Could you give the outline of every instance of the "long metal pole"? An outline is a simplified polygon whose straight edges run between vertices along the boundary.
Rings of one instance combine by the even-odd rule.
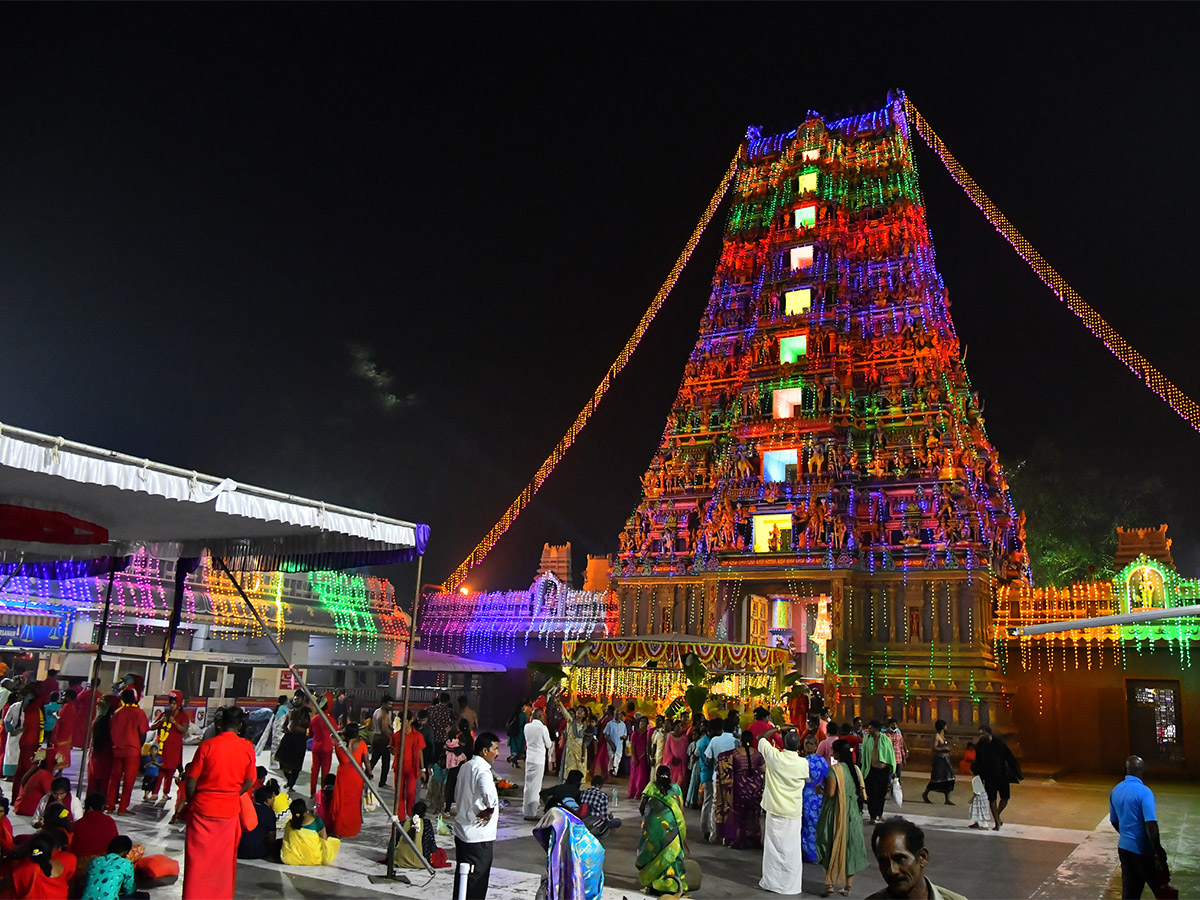
[[[214,562],[227,576],[266,636],[319,716],[326,724],[337,746],[344,751],[346,758],[362,778],[365,786],[375,797],[381,809],[386,809],[383,798],[359,763],[350,753],[336,728],[323,709],[319,706],[315,697],[273,636],[267,624],[254,606],[229,568],[223,558],[217,557]],[[436,873],[421,851],[401,827],[400,833],[414,850],[426,869],[431,875]],[[394,814],[388,813],[394,828],[400,824]]]
[[[1126,625],[1165,619],[1196,616],[1200,616],[1200,605],[1143,610],[1129,613],[1009,628],[1010,636],[1017,637],[1112,626]]]
[[[98,690],[92,683],[97,680],[104,646],[106,640],[112,593],[115,575],[115,566],[110,571],[102,614],[96,652],[89,678],[89,688],[92,692],[88,717],[88,726],[85,733],[85,743],[82,749],[79,773],[76,788],[76,798],[80,798],[84,789],[89,752],[91,750],[95,715],[95,711],[98,704]]]
[[[422,570],[423,556],[418,556],[416,587],[410,619],[408,647],[403,670],[403,696],[400,740],[396,765],[397,777],[393,779],[396,792],[393,823],[399,822],[399,815],[402,787],[401,782],[404,776],[404,757],[406,745],[410,697],[411,677],[418,611],[422,587]],[[397,837],[394,823],[388,844],[387,861],[387,873],[389,878],[395,878],[394,855]]]

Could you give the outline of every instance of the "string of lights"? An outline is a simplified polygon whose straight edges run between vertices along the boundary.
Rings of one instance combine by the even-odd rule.
[[[714,194],[665,281],[656,294],[635,329],[593,393],[565,434],[538,469],[530,483],[525,487],[487,534],[441,586],[448,592],[456,590],[466,578],[469,571],[483,561],[495,544],[525,508],[570,447],[593,413],[615,378],[627,363],[673,288],[725,195],[736,171],[741,150],[731,160]]]
[[[905,98],[906,116],[931,149],[938,155],[950,174],[999,234],[1004,237],[1034,272],[1109,350],[1193,428],[1200,431],[1200,406],[1170,381],[1124,338],[1072,288],[1011,223],[965,170],[909,99]]]

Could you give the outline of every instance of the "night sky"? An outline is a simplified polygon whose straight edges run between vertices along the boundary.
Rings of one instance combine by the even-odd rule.
[[[531,5],[70,5],[0,7],[0,197],[1,421],[253,484],[431,524],[425,581],[443,580],[518,493],[586,401],[663,280],[751,123],[770,133],[791,129],[812,109],[837,116],[881,107],[890,88],[902,88],[1000,208],[1074,287],[1179,387],[1200,398],[1196,349],[1197,146],[1194,5]],[[1043,438],[1110,473],[1145,472],[1170,486],[1176,563],[1191,575],[1200,567],[1200,436],[1135,379],[1029,271],[917,140],[928,218],[971,378],[985,401],[989,434],[1010,470]],[[489,588],[528,586],[544,542],[572,541],[580,568],[586,553],[611,553],[658,441],[709,294],[727,203],[646,339],[560,467],[469,584]]]

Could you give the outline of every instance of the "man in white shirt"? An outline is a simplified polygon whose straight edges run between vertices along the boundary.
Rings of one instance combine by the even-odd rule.
[[[544,722],[543,710],[535,709],[531,720],[524,727],[526,750],[525,776],[522,808],[524,819],[532,821],[538,819],[539,796],[542,789],[543,776],[547,765],[547,758],[552,742],[549,732]]]
[[[604,737],[609,746],[610,770],[612,775],[617,775],[624,756],[624,746],[628,736],[628,729],[623,718],[618,714],[607,724],[604,730]]]
[[[498,798],[492,764],[499,754],[499,741],[496,735],[485,731],[476,738],[473,757],[460,767],[455,793],[456,811],[452,827],[454,832],[456,869],[454,896],[459,896],[458,890],[459,880],[465,877],[467,900],[485,900],[493,857],[493,846],[497,835]],[[464,864],[469,864],[469,871],[463,872]]]
[[[783,894],[797,894],[803,891],[803,860],[800,852],[803,818],[803,787],[809,776],[809,763],[800,753],[800,735],[793,725],[785,725],[780,729],[772,729],[759,736],[758,749],[765,762],[764,792],[761,804],[766,814],[764,835],[763,872],[759,886],[765,890]],[[778,730],[784,730],[784,750],[779,750],[770,741]]]

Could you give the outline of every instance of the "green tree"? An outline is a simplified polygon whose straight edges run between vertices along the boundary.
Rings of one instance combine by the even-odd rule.
[[[1036,584],[1062,586],[1081,580],[1112,577],[1114,553],[1117,545],[1116,528],[1157,526],[1170,520],[1170,498],[1163,482],[1158,476],[1101,465],[1066,454],[1048,438],[1037,442],[1030,453],[1010,472],[1009,479],[1015,505],[1026,512],[1027,549]]]

